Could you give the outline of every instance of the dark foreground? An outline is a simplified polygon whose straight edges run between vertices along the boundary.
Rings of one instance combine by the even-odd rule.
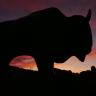
[[[95,67],[91,68],[91,70],[85,71],[80,73],[80,74],[70,72],[72,71],[67,71],[63,70],[63,71],[58,69],[54,69],[54,74],[52,78],[45,79],[40,76],[38,72],[32,71],[30,71],[22,69],[11,67],[10,66],[10,71],[8,71],[5,75],[5,77],[3,73],[3,78],[1,73],[1,77],[0,80],[1,90],[2,88],[5,92],[6,94],[6,91],[11,90],[8,92],[11,92],[13,90],[17,92],[19,92],[16,90],[22,91],[23,93],[27,91],[27,89],[29,94],[31,91],[32,96],[34,93],[35,95],[39,93],[39,95],[45,94],[45,96],[47,95],[51,95],[54,94],[52,95],[58,94],[59,96],[63,95],[61,96],[96,96],[95,92],[96,90],[96,72]]]

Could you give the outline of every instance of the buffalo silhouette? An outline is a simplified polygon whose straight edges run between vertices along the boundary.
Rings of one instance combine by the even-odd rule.
[[[59,63],[61,63],[67,60],[69,57],[74,56],[78,57],[79,60],[84,61],[85,56],[89,53],[90,53],[92,46],[92,38],[91,29],[89,23],[91,16],[91,12],[90,8],[86,17],[80,15],[76,15],[68,17],[63,14],[59,9],[52,7],[50,8],[48,8],[34,12],[26,16],[18,18],[18,19],[6,21],[0,23],[0,68],[5,71],[6,70],[8,69],[9,65],[9,63],[14,57],[22,55],[29,55],[34,57],[37,63],[37,67],[38,67],[40,73],[45,74],[52,72],[54,62]]]

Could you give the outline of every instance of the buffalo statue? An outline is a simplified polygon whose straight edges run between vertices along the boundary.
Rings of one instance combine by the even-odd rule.
[[[63,14],[59,9],[52,7],[50,8],[49,8],[37,11],[30,14],[26,16],[18,18],[18,19],[6,21],[0,23],[0,69],[5,70],[3,71],[8,70],[9,67],[9,63],[14,57],[22,55],[29,55],[34,57],[37,64],[38,69],[41,74],[48,74],[53,71],[53,66],[54,62],[59,63],[61,63],[65,61],[72,56],[76,56],[80,61],[84,61],[84,59],[86,56],[86,55],[90,53],[92,46],[92,35],[90,26],[89,22],[91,17],[91,10],[89,9],[88,13],[85,17],[80,15],[75,15],[68,17]]]

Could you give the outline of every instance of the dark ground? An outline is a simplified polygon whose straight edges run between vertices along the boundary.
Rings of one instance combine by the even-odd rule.
[[[31,71],[17,68],[13,67],[10,67],[10,71],[8,71],[4,76],[4,73],[2,78],[1,76],[1,83],[0,85],[4,85],[0,88],[3,89],[4,87],[4,90],[8,90],[10,89],[9,93],[11,90],[15,90],[12,92],[19,90],[19,91],[25,93],[23,92],[27,92],[27,89],[29,94],[31,91],[32,96],[34,94],[38,94],[39,92],[39,95],[47,93],[45,94],[49,95],[53,95],[51,94],[55,95],[56,94],[64,96],[92,96],[96,96],[96,95],[94,95],[96,90],[96,71],[95,67],[91,67],[91,70],[84,71],[79,74],[77,73],[73,73],[70,71],[55,69],[54,70],[54,75],[50,78],[44,79],[46,78],[42,78],[42,76],[40,76],[38,72],[34,71]],[[6,91],[5,92],[6,94]]]

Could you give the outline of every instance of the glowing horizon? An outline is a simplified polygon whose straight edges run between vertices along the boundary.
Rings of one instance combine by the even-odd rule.
[[[54,68],[57,68],[63,70],[70,70],[75,73],[78,73],[82,71],[89,70],[90,70],[91,66],[96,66],[96,49],[94,48],[91,53],[87,55],[84,62],[79,61],[78,58],[77,58],[74,56],[70,57],[68,60],[63,63],[54,63]],[[21,68],[29,70],[33,70],[37,71],[38,69],[34,58],[30,56],[19,56],[15,58],[10,62],[11,67],[12,66],[15,66]]]

